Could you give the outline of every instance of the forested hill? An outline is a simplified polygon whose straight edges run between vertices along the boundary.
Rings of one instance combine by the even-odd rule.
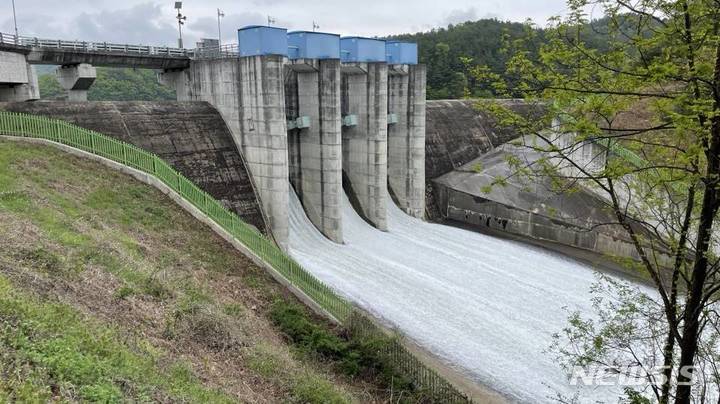
[[[420,62],[428,65],[427,90],[427,99],[461,98],[465,96],[478,97],[491,97],[495,96],[491,89],[475,83],[468,73],[468,67],[474,65],[484,65],[489,67],[493,73],[503,75],[505,63],[509,56],[502,52],[503,43],[502,36],[506,35],[512,40],[523,36],[527,26],[521,23],[501,21],[496,19],[484,19],[476,21],[470,21],[421,33],[399,35],[391,38],[418,43]],[[584,42],[591,47],[602,49],[605,45],[605,40],[601,32],[606,31],[607,19],[598,19],[585,26],[580,33]],[[534,45],[539,46],[543,41],[544,33],[542,29],[535,28],[537,34]],[[462,62],[464,58],[468,65]]]
[[[500,21],[495,19],[484,19],[459,24],[420,33],[400,35],[392,38],[418,43],[420,62],[428,65],[427,90],[427,98],[433,99],[462,98],[465,90],[468,86],[468,79],[466,69],[462,62],[461,57],[472,58],[472,63],[487,65],[496,73],[503,73],[506,56],[501,53],[502,41],[502,36],[506,34],[512,38],[521,36],[526,28],[522,23]],[[474,96],[493,96],[489,90],[475,87],[472,91]]]
[[[88,92],[88,99],[92,101],[149,101],[176,100],[175,90],[170,87],[159,84],[157,78],[156,71],[145,69],[115,68],[107,68],[97,67],[97,79]],[[41,99],[55,99],[64,97],[65,93],[58,83],[53,69],[46,68],[38,70]]]

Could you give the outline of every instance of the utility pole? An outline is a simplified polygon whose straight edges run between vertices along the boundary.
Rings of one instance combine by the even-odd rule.
[[[225,16],[225,15],[218,7],[217,12],[218,34],[218,42],[219,48],[222,44],[221,33],[221,18]]]
[[[12,0],[13,15],[14,23],[14,29],[15,31],[16,43],[19,39],[18,28],[17,21],[15,4],[15,0]]]
[[[313,28],[313,32],[314,32],[321,27],[314,21],[312,22]]]
[[[182,3],[181,1],[176,1],[175,4],[175,9],[177,10],[177,14],[176,18],[178,21],[178,25],[179,35],[178,44],[179,48],[183,49],[182,30],[182,24],[183,26],[187,17],[182,15],[181,13]]]
[[[268,15],[267,17],[268,25],[269,26],[271,26],[276,22],[274,18]]]

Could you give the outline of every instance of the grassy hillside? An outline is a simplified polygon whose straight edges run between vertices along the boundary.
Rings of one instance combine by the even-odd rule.
[[[98,67],[96,80],[88,92],[88,99],[92,101],[149,101],[172,100],[176,99],[175,91],[169,87],[158,84],[155,70],[122,68],[108,68]],[[61,88],[53,71],[42,70],[38,72],[38,80],[42,99],[53,99],[65,97],[65,91]]]
[[[0,140],[0,349],[0,402],[90,401],[279,402],[302,403],[397,402],[398,395],[416,403],[422,398],[401,389],[409,386],[387,371],[372,353],[385,341],[349,341],[329,324],[314,316],[262,270],[156,190],[92,161],[71,156],[52,148]]]

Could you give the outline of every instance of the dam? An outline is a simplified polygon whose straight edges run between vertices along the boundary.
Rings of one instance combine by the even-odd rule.
[[[469,379],[498,393],[510,402],[547,402],[557,393],[569,395],[576,393],[548,350],[553,335],[567,325],[568,310],[592,313],[589,289],[599,276],[591,266],[537,247],[432,222],[458,223],[497,230],[594,251],[609,244],[580,238],[594,223],[578,219],[565,198],[528,200],[522,195],[477,195],[467,188],[480,187],[482,176],[467,167],[523,135],[480,114],[471,100],[425,101],[425,66],[418,64],[416,44],[302,31],[292,33],[280,28],[252,26],[240,29],[237,49],[189,52],[172,49],[138,48],[128,55],[94,46],[81,50],[46,50],[41,46],[11,45],[0,50],[17,58],[19,64],[66,63],[59,75],[68,78],[68,102],[20,102],[32,99],[33,79],[28,72],[4,89],[0,109],[58,118],[133,144],[161,157],[245,221],[264,233],[315,277],[384,324],[414,342]],[[101,66],[141,66],[161,70],[160,81],[176,89],[179,101],[164,103],[82,102],[93,76],[90,63]],[[616,398],[623,393],[609,388],[582,392],[595,399]],[[533,106],[517,100],[504,100],[519,112],[533,113]],[[552,218],[536,206],[557,204],[562,215]]]

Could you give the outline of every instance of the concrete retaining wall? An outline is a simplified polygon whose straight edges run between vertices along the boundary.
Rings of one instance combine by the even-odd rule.
[[[426,185],[426,217],[430,220],[443,220],[436,202],[432,180],[457,168],[471,161],[495,147],[521,136],[514,128],[501,126],[488,114],[478,111],[475,106],[478,100],[436,100],[427,102],[426,111],[425,169]],[[538,113],[537,106],[520,100],[497,100],[518,113],[529,114]]]
[[[545,216],[487,199],[464,193],[441,185],[438,189],[438,195],[439,205],[444,209],[443,216],[451,220],[467,224],[481,231],[485,229],[491,229],[538,240],[547,241],[594,252],[612,257],[630,258],[639,261],[639,254],[625,232],[616,225],[616,229],[593,230],[573,225],[566,221]],[[657,258],[661,265],[670,265],[670,260],[668,256],[658,255]]]

